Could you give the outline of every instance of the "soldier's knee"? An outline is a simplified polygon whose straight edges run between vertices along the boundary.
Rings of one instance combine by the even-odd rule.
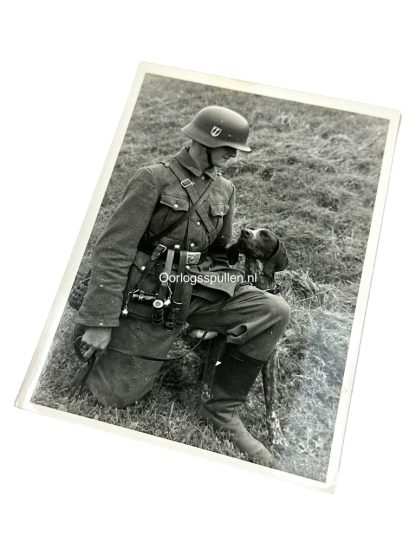
[[[277,295],[267,295],[267,299],[266,303],[267,311],[271,318],[275,321],[279,321],[281,324],[286,326],[289,321],[291,309],[285,300],[281,296]]]

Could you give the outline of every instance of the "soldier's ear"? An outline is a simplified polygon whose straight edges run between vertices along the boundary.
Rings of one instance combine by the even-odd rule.
[[[239,258],[239,250],[236,242],[226,249],[226,253],[230,264],[233,265],[237,263]]]
[[[282,241],[278,239],[278,243],[277,248],[274,253],[270,258],[266,260],[263,267],[263,271],[266,276],[271,276],[275,272],[283,271],[287,267],[288,263],[288,259],[285,247]]]

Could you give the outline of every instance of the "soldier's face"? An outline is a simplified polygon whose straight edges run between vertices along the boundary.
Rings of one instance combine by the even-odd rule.
[[[220,147],[211,149],[211,157],[212,165],[222,169],[227,163],[230,158],[235,158],[237,155],[237,150],[233,148],[229,147]]]

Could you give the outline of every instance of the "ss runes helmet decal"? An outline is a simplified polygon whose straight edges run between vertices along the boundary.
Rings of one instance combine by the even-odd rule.
[[[221,134],[222,130],[221,128],[217,126],[213,126],[211,130],[211,134],[213,137],[217,137]]]

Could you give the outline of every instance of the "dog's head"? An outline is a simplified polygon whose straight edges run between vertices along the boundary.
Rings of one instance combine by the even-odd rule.
[[[248,228],[243,228],[239,238],[233,249],[248,256],[251,256],[261,261],[264,265],[263,270],[265,274],[269,276],[275,272],[284,270],[288,264],[288,259],[284,245],[279,239],[275,233],[265,228],[254,229]]]

